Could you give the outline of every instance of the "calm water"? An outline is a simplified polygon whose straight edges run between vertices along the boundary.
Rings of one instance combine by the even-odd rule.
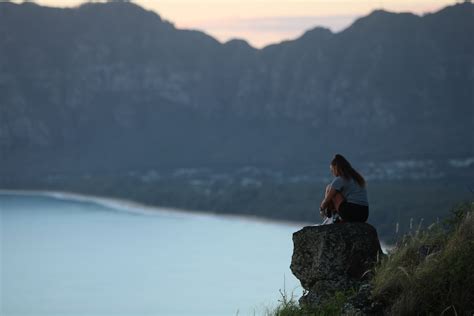
[[[277,303],[285,278],[286,289],[299,297],[303,291],[289,269],[292,251],[292,233],[302,227],[260,222],[236,218],[181,213],[101,201],[75,200],[35,195],[0,194],[0,312],[1,316],[28,315],[206,315],[263,315],[266,308]]]

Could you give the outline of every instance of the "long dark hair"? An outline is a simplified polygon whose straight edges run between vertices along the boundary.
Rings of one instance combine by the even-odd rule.
[[[336,154],[333,159],[332,158],[331,164],[336,171],[337,171],[337,175],[347,179],[353,178],[360,186],[365,187],[366,183],[365,179],[360,175],[342,155],[338,154]]]

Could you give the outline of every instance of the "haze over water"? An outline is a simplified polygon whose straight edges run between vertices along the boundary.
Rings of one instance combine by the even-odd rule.
[[[225,315],[262,315],[265,308],[277,303],[285,281],[287,290],[301,296],[301,288],[289,269],[293,247],[291,237],[301,226],[261,222],[232,217],[221,217],[199,214],[190,214],[116,204],[107,206],[90,200],[78,201],[35,195],[0,194],[0,245],[1,273],[0,314],[5,316],[26,315]]]

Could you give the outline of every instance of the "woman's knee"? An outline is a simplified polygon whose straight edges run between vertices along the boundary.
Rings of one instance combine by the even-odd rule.
[[[331,188],[331,185],[330,184],[326,186],[326,191],[325,189],[326,194],[326,196]]]

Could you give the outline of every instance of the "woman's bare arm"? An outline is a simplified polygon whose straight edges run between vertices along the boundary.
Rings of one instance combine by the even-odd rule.
[[[326,191],[326,195],[325,197],[321,203],[320,208],[323,209],[327,208],[328,205],[336,195],[337,191],[333,188],[332,187],[327,190]]]

